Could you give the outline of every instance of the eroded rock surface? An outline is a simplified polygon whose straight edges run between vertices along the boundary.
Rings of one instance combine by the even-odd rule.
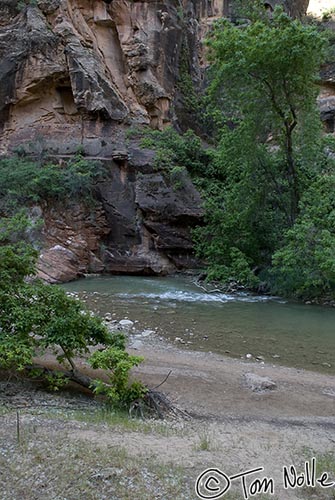
[[[0,0],[0,154],[10,154],[18,150],[42,157],[46,150],[57,162],[81,149],[91,161],[98,159],[109,163],[109,178],[98,187],[100,203],[92,210],[83,205],[44,207],[44,248],[38,263],[40,275],[51,282],[67,281],[88,272],[105,272],[155,274],[171,272],[195,265],[190,230],[203,216],[200,197],[186,174],[177,186],[165,171],[153,168],[153,152],[142,150],[127,138],[128,127],[147,125],[160,129],[171,123],[187,128],[187,120],[197,120],[182,110],[183,103],[180,79],[187,73],[195,87],[201,87],[207,63],[202,42],[211,24],[217,19],[234,14],[234,3],[227,0],[142,0],[37,0],[36,4],[14,0]],[[332,67],[329,67],[320,105],[326,125],[332,128],[334,112]],[[292,15],[299,17],[305,13],[308,1],[281,1]],[[268,9],[274,8],[278,0],[268,0]]]
[[[167,172],[155,170],[152,164],[153,156],[152,152],[133,148],[130,160],[120,159],[120,151],[114,160],[104,160],[108,170],[108,177],[97,186],[97,196],[100,201],[94,208],[80,203],[66,206],[58,205],[44,208],[43,249],[38,262],[39,276],[50,282],[65,282],[79,277],[84,274],[105,272],[135,274],[165,274],[196,266],[190,229],[200,222],[203,215],[202,202],[189,177],[185,175],[180,185],[174,185]]]
[[[199,41],[206,26],[208,18],[223,14],[224,6],[215,0],[207,2],[186,0],[180,4],[170,0],[158,2],[123,0],[109,2],[85,0],[67,0],[39,1],[37,6],[28,5],[20,10],[16,1],[8,0],[0,2],[1,19],[0,32],[0,63],[2,68],[0,86],[0,114],[1,152],[9,151],[23,143],[43,141],[59,153],[73,152],[80,143],[88,147],[93,140],[104,138],[107,143],[115,134],[115,124],[147,124],[160,128],[174,120],[173,104],[179,72],[179,62],[183,40],[186,36],[190,47],[190,66],[195,79],[200,75]]]
[[[39,277],[51,283],[58,283],[73,280],[87,273],[98,273],[103,271],[104,266],[99,257],[100,253],[101,241],[111,230],[108,226],[104,211],[102,206],[96,205],[94,211],[82,204],[73,204],[66,207],[59,205],[44,208],[43,213],[44,224],[43,233],[43,244],[44,248],[40,255],[37,266]]]
[[[161,0],[156,2],[127,0],[39,0],[36,5],[10,0],[0,0],[0,154],[29,143],[32,149],[44,147],[59,153],[73,153],[81,143],[89,154],[98,149],[100,154],[106,154],[110,143],[117,144],[120,125],[145,124],[160,128],[179,119],[175,112],[180,95],[178,86],[182,60],[195,85],[201,85],[205,64],[202,41],[211,23],[217,18],[230,15],[234,9],[234,3],[226,0]],[[283,2],[292,15],[300,15],[306,10],[307,0]],[[279,1],[269,0],[268,5],[273,7]]]

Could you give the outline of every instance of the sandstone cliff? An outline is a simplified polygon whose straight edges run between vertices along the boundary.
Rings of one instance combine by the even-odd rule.
[[[74,152],[81,143],[88,154],[108,156],[113,147],[121,148],[123,127],[132,124],[147,124],[157,128],[177,121],[176,108],[178,101],[178,80],[180,76],[180,62],[184,51],[187,57],[187,68],[195,84],[201,84],[204,63],[202,39],[212,21],[234,11],[234,3],[226,0],[164,0],[158,1],[108,0],[38,0],[33,1],[0,0],[0,153],[11,151],[19,145],[30,143],[32,148],[48,147],[60,154]],[[308,2],[304,0],[285,2],[270,0],[266,4],[271,8],[282,2],[293,15],[301,15],[306,9]]]
[[[196,265],[190,231],[192,227],[200,221],[203,214],[200,196],[186,174],[181,185],[176,187],[164,173],[156,170],[152,164],[153,152],[131,146],[129,157],[119,157],[112,160],[104,160],[108,173],[107,179],[97,185],[97,196],[100,201],[93,209],[79,203],[68,204],[66,207],[58,205],[43,208],[43,212],[45,224],[42,232],[44,249],[41,254],[38,263],[39,276],[50,282],[59,282],[74,279],[86,273],[97,273],[104,272],[134,274],[167,274]]]
[[[9,151],[23,143],[44,141],[46,147],[52,147],[57,153],[74,152],[79,144],[83,144],[89,154],[109,155],[112,146],[119,146],[122,139],[122,127],[131,124],[147,124],[160,128],[176,119],[173,107],[179,71],[179,62],[183,41],[188,44],[191,70],[194,78],[200,78],[201,57],[199,45],[208,20],[222,15],[225,7],[222,2],[201,0],[180,2],[171,0],[139,2],[128,0],[115,0],[108,2],[88,0],[40,0],[37,6],[26,5],[18,14],[14,1],[1,1],[1,25],[0,58],[1,62],[0,111],[1,152]]]

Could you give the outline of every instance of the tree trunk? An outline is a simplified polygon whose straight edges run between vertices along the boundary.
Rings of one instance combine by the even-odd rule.
[[[293,147],[293,131],[296,125],[295,120],[291,124],[285,123],[286,154],[287,168],[287,175],[290,191],[290,224],[292,227],[294,223],[298,214],[299,196],[299,181],[294,158]]]

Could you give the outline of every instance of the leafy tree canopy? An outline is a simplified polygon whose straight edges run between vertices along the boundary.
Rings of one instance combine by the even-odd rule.
[[[35,269],[36,251],[21,238],[30,221],[20,212],[13,218],[9,219],[4,218],[0,219],[0,368],[5,369],[13,369],[43,376],[51,387],[56,389],[72,380],[96,392],[105,394],[112,404],[129,406],[134,399],[141,397],[146,393],[146,388],[139,382],[129,382],[129,370],[141,362],[142,358],[130,355],[125,351],[126,339],[120,332],[111,333],[100,318],[93,316],[80,301],[67,295],[61,287],[47,285],[32,278]],[[95,381],[79,373],[76,366],[76,357],[84,355],[92,358],[91,364],[95,368],[109,369],[110,382]],[[60,364],[59,370],[50,370],[42,366],[36,366],[35,357],[44,354],[46,349],[54,351]],[[90,348],[97,346],[99,350],[90,355]]]
[[[206,189],[206,225],[195,231],[198,252],[209,264],[209,276],[226,282],[232,279],[251,287],[264,280],[270,283],[267,271],[270,267],[273,254],[291,241],[292,234],[305,216],[307,191],[311,183],[316,190],[324,171],[334,166],[322,143],[320,118],[316,105],[318,71],[325,55],[327,43],[326,36],[318,31],[315,26],[308,26],[287,16],[279,7],[270,19],[266,16],[239,25],[223,20],[215,24],[208,41],[211,79],[209,87],[209,102],[218,127],[217,136],[218,144],[213,157],[211,171],[216,181],[210,180]],[[329,238],[324,237],[318,251],[328,254],[331,248]],[[296,293],[300,285],[293,287],[293,280],[289,280],[291,285],[281,289],[285,294]],[[285,263],[279,252],[274,259],[279,280],[278,266]],[[323,195],[324,203],[329,206],[329,191]],[[324,273],[319,279],[331,283]],[[311,288],[307,282],[304,290],[306,295]],[[289,268],[285,265],[284,275]]]
[[[247,5],[249,19],[233,23],[223,19],[215,24],[208,40],[210,67],[209,72],[208,109],[216,126],[215,147],[205,149],[191,131],[181,136],[172,130],[150,133],[144,144],[157,150],[157,165],[169,169],[176,165],[186,167],[203,194],[206,211],[204,224],[193,231],[198,255],[204,259],[207,265],[208,278],[227,283],[234,282],[255,289],[267,289],[278,293],[303,297],[334,294],[333,194],[330,188],[334,172],[334,144],[322,137],[321,122],[316,104],[318,72],[327,50],[327,36],[315,27],[290,18],[278,7],[270,19],[257,0]]]

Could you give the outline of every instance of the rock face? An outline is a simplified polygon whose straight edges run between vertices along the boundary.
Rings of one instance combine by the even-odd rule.
[[[97,196],[100,201],[94,208],[78,204],[64,206],[43,207],[43,216],[45,223],[43,231],[44,239],[43,243],[44,249],[41,254],[38,263],[39,276],[50,282],[62,282],[77,278],[86,273],[98,273],[103,272],[137,274],[165,274],[196,265],[190,233],[191,228],[201,220],[203,213],[200,196],[186,174],[181,185],[174,186],[167,173],[155,170],[152,164],[153,155],[151,151],[147,151],[131,147],[131,156],[127,161],[118,151],[115,160],[104,160],[109,172],[106,180],[97,186]]]
[[[288,13],[293,17],[301,18],[305,14],[309,4],[309,0],[290,0],[286,1],[278,0],[268,0],[263,3],[269,10],[273,11],[276,6],[279,5],[283,6]]]
[[[44,239],[43,243],[44,249],[40,255],[37,266],[39,277],[51,283],[58,283],[75,279],[86,273],[96,273],[104,271],[104,265],[99,258],[101,242],[106,235],[110,232],[102,205],[97,205],[93,213],[89,208],[79,204],[74,204],[66,207],[62,206],[44,207],[43,214],[44,224],[43,233]]]
[[[80,143],[89,150],[91,145],[96,148],[96,140],[103,138],[106,143],[116,135],[116,125],[147,124],[159,128],[175,120],[172,104],[175,96],[179,70],[179,61],[183,37],[189,41],[192,70],[195,78],[200,74],[200,60],[197,51],[208,17],[223,14],[224,6],[215,0],[207,2],[186,0],[180,5],[172,0],[157,2],[125,0],[114,0],[110,2],[83,0],[67,0],[39,1],[37,6],[26,5],[19,13],[14,0],[1,1],[0,54],[1,74],[0,89],[0,116],[1,152],[9,151],[23,143],[44,141],[45,147],[51,148],[60,153],[73,152]]]
[[[26,0],[26,7],[16,0],[0,0],[0,154],[29,143],[32,149],[47,148],[59,153],[71,153],[82,143],[88,153],[95,151],[105,155],[111,142],[120,142],[119,134],[122,127],[131,124],[146,124],[159,128],[176,121],[175,106],[177,100],[181,60],[186,57],[187,69],[196,85],[201,83],[204,60],[201,41],[214,19],[231,14],[235,4],[226,0],[170,0],[151,1],[121,0],[38,0],[36,6]],[[307,0],[296,1],[282,2],[292,14],[299,15],[307,9]],[[269,0],[268,5],[273,6],[278,0]]]

